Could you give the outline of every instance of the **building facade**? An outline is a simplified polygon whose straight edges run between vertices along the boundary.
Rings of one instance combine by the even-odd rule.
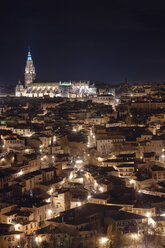
[[[15,95],[19,97],[42,97],[46,96],[53,97],[68,97],[72,98],[85,97],[96,95],[96,90],[95,86],[88,81],[78,81],[60,82],[62,81],[56,82],[39,82],[41,83],[34,82],[35,80],[36,75],[32,57],[30,51],[28,53],[27,60],[25,68],[25,75],[24,73],[25,78],[25,82],[24,86],[19,80],[18,86],[17,84],[15,91]]]

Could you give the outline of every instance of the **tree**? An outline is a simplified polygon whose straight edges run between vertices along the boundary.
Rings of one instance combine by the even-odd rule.
[[[156,224],[149,223],[149,220],[152,218],[148,218],[147,224],[146,222],[144,225],[144,232],[142,236],[142,239],[141,240],[145,247],[146,248],[152,248],[156,247],[159,248],[163,247],[162,241],[160,237],[161,233],[161,225],[159,224],[156,225]]]

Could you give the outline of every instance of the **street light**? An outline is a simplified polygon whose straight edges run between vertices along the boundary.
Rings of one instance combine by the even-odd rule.
[[[36,243],[37,243],[41,242],[41,238],[40,237],[36,237],[35,239]]]
[[[71,172],[69,178],[71,181],[73,178],[73,174]]]
[[[134,184],[135,182],[132,178],[129,182],[130,184]]]
[[[88,200],[91,199],[91,195],[88,195],[87,198]]]
[[[53,188],[52,188],[48,191],[50,195],[51,194],[53,193]]]
[[[16,235],[16,239],[19,240],[20,239],[20,235]]]
[[[136,233],[134,234],[132,234],[132,238],[135,240],[139,239],[138,238],[138,234]]]
[[[77,160],[75,161],[78,165],[79,164],[83,163],[83,160]]]
[[[18,172],[18,176],[24,175],[23,174],[22,170]]]
[[[81,202],[77,202],[77,206],[80,207],[81,206]]]
[[[136,233],[135,233],[131,235],[131,237],[134,243],[134,246],[135,244],[137,248],[137,242],[139,239],[139,235]]]
[[[15,231],[18,231],[20,226],[19,224],[15,224],[14,227]]]
[[[105,244],[108,240],[108,238],[104,237],[102,237],[100,241],[101,241],[102,244]]]
[[[103,187],[101,185],[99,188],[100,193],[101,192],[103,192]]]
[[[48,215],[52,215],[52,210],[50,208],[48,211]]]
[[[110,240],[106,237],[101,237],[100,240],[101,247],[107,247],[108,246],[108,242]]]
[[[147,212],[146,215],[147,218],[150,218],[151,217],[151,213],[149,212]]]
[[[156,226],[156,222],[151,218],[149,218],[149,224],[151,224],[154,228]]]

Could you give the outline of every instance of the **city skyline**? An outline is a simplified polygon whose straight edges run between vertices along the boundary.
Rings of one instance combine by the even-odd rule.
[[[0,248],[142,248],[165,248],[165,55],[165,14],[165,2],[149,0],[115,0],[57,0],[51,1],[23,0],[9,1],[1,2],[0,15],[0,45],[1,49],[0,62]]]

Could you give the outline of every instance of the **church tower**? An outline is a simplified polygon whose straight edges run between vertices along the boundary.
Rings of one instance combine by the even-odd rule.
[[[28,53],[26,65],[25,70],[25,75],[24,73],[25,77],[25,86],[27,86],[32,83],[33,83],[34,79],[35,81],[36,72],[35,74],[35,69],[31,55],[30,51],[29,49]]]

